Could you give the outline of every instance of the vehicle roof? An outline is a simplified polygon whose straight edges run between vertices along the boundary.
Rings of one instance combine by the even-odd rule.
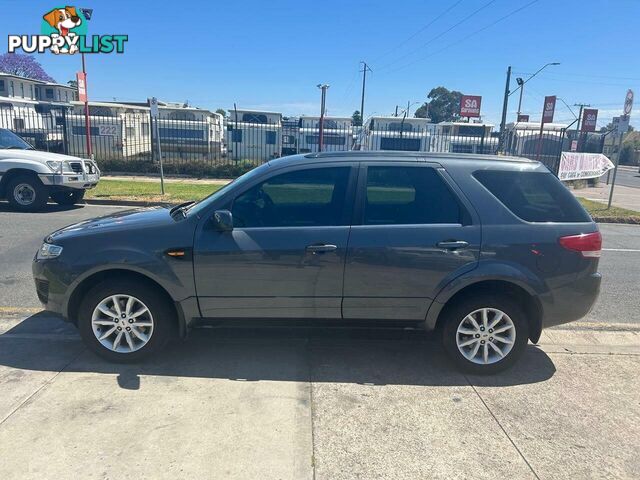
[[[425,161],[438,163],[444,166],[448,164],[461,161],[498,162],[508,165],[524,164],[535,165],[540,163],[534,160],[522,157],[476,154],[450,153],[410,152],[386,151],[342,151],[340,152],[329,152],[301,154],[284,157],[268,162],[280,166],[304,163],[319,163],[323,161],[329,161],[333,162],[342,161],[387,161],[391,160],[406,161]]]

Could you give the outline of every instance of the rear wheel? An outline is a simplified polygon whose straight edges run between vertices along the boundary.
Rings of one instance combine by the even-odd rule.
[[[30,212],[42,209],[46,204],[48,197],[47,189],[40,181],[37,177],[28,175],[20,175],[15,177],[8,182],[6,193],[7,198],[11,206],[17,210]]]
[[[73,205],[81,202],[84,196],[85,190],[70,190],[66,191],[55,192],[51,194],[51,198],[59,205]]]
[[[529,337],[527,317],[523,310],[509,297],[486,295],[479,295],[467,298],[445,310],[445,323],[443,331],[443,344],[448,354],[460,369],[466,372],[478,374],[493,374],[513,366],[524,351]]]
[[[79,308],[78,325],[82,337],[86,345],[93,351],[109,361],[126,363],[140,360],[161,350],[175,333],[175,317],[173,307],[158,290],[150,286],[129,281],[118,282],[113,280],[103,282],[92,288],[84,298]]]

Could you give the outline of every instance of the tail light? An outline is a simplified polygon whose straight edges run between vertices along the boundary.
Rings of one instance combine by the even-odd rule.
[[[583,257],[594,258],[601,257],[602,239],[600,232],[593,232],[593,233],[559,237],[559,244],[566,249],[579,252],[581,253]]]

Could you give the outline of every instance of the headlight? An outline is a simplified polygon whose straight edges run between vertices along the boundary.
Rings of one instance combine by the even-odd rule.
[[[61,161],[48,161],[46,162],[48,166],[53,172],[60,173],[74,173],[70,166],[67,162]]]
[[[62,253],[63,247],[47,243],[43,243],[39,250],[38,249],[37,258],[38,260],[42,260],[54,258],[58,257]]]

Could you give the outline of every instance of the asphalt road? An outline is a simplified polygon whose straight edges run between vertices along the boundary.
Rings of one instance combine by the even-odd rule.
[[[123,209],[124,207],[89,206],[68,208],[49,205],[46,212],[29,214],[13,213],[5,203],[0,203],[0,286],[0,311],[28,309],[36,309],[41,306],[36,296],[31,273],[31,261],[43,238],[49,233],[61,227],[93,217],[109,214]],[[638,273],[640,265],[640,226],[603,224],[600,227],[603,234],[604,250],[600,263],[600,270],[603,274],[602,292],[597,304],[584,321],[611,323],[640,323],[638,312],[640,305],[640,277]]]
[[[640,188],[640,174],[637,166],[628,166],[619,166],[618,171],[616,177],[616,185],[620,185],[630,187]],[[612,179],[612,173],[609,179]],[[606,182],[606,175],[604,178]]]

